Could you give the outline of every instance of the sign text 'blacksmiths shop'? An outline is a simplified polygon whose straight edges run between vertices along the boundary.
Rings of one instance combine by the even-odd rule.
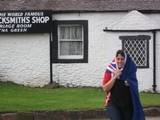
[[[29,33],[41,33],[50,32],[51,22],[51,12],[49,11],[1,11],[0,14],[0,33]]]

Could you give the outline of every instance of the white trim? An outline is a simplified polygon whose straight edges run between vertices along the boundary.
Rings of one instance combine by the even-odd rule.
[[[62,55],[58,57],[60,58],[58,59],[83,59],[83,55]]]

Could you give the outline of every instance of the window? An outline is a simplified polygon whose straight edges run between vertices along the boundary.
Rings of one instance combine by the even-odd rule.
[[[127,52],[132,58],[135,63],[136,63],[137,67],[142,68],[148,68],[149,66],[149,41],[151,37],[147,35],[139,35],[137,36],[122,36],[118,37],[122,40],[122,46],[123,50]]]
[[[83,27],[82,25],[74,24],[76,25],[70,24],[66,25],[59,25],[58,28],[58,53],[59,59],[82,59],[83,57]]]
[[[80,62],[84,63],[88,62],[88,21],[83,20],[81,21],[54,21],[53,26],[53,41],[52,45],[53,51],[53,62],[58,63],[69,63]]]

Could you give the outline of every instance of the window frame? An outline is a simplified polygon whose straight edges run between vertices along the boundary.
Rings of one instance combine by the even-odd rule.
[[[140,66],[136,65],[138,69],[139,68],[149,68],[149,41],[151,38],[151,36],[147,35],[139,35],[131,36],[127,35],[129,36],[119,36],[119,39],[122,40],[122,50],[125,50],[124,45],[124,41],[127,40],[131,40],[132,41],[136,39],[137,40],[143,40],[143,39],[147,40],[147,41],[146,45],[147,43],[146,47],[147,45],[146,52],[147,53],[146,56],[147,61],[146,59],[146,65],[144,66]]]
[[[52,49],[52,62],[55,63],[88,63],[88,20],[61,20],[59,21],[53,21],[53,32],[52,39],[53,39],[51,43]],[[59,47],[58,34],[59,26],[61,26],[62,25],[82,25],[82,30],[83,28],[82,33],[83,34],[82,37],[83,37],[82,40],[83,40],[82,43],[83,43],[82,46],[83,46],[81,58],[80,56],[73,55],[73,59],[72,56],[67,57],[66,55],[66,58],[64,57],[59,58],[59,49],[58,45]]]
[[[72,39],[63,39],[59,38],[58,41],[58,55],[59,59],[83,59],[84,52],[83,54],[84,50],[84,37],[83,37],[84,35],[83,30],[84,32],[83,26],[79,24],[66,24],[64,25],[63,23],[62,25],[58,25],[58,36],[60,36],[60,27],[63,26],[70,26],[68,27],[75,26],[82,26],[81,33],[82,31],[82,36],[81,37],[83,38],[79,39],[76,40]],[[82,47],[81,45],[82,49],[82,55],[60,55],[60,43],[62,42],[82,42]]]

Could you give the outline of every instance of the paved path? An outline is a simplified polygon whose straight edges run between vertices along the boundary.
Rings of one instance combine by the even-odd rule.
[[[147,117],[146,120],[160,120],[160,117]]]
[[[160,116],[158,117],[147,117],[146,120],[160,120]],[[110,120],[108,119],[84,119],[87,120]]]

